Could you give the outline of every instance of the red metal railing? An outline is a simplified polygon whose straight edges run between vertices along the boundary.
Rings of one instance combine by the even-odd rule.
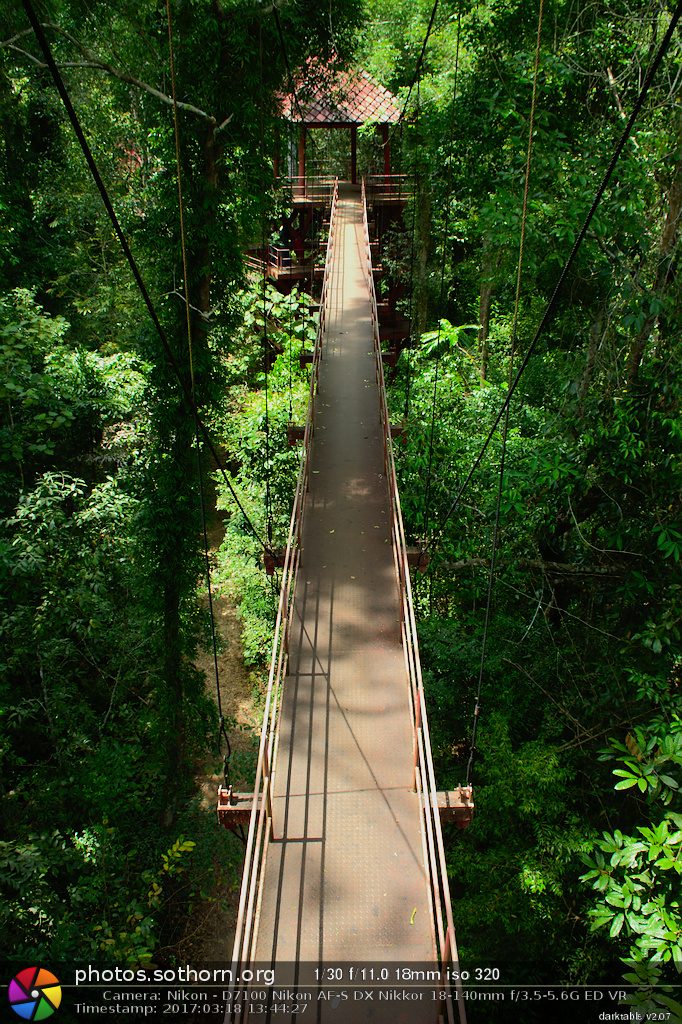
[[[265,248],[252,248],[245,251],[244,259],[247,269],[261,276],[267,271],[275,271],[278,275],[291,269],[293,261],[291,247],[280,246],[272,243]],[[267,261],[264,255],[267,254]]]
[[[320,301],[319,319],[314,350],[308,408],[298,476],[282,573],[282,580],[274,635],[272,656],[265,702],[254,788],[254,796],[246,843],[245,859],[232,958],[232,978],[241,977],[240,966],[252,961],[255,954],[256,933],[254,925],[259,889],[268,842],[274,835],[271,777],[281,687],[287,670],[289,629],[300,559],[300,545],[306,493],[309,480],[309,457],[319,373],[319,366],[326,329],[329,301],[329,271],[335,246],[336,216],[338,197],[338,184],[336,180],[332,192],[331,215],[327,242],[325,270]],[[244,1019],[242,1013],[231,1017],[229,1009],[226,1019]],[[243,1008],[245,1014],[249,1003],[244,999]]]
[[[400,600],[402,642],[410,686],[410,697],[413,722],[414,784],[419,796],[422,814],[426,869],[429,877],[438,960],[442,977],[448,969],[458,972],[458,958],[436,786],[419,652],[406,543],[397,482],[385,385],[367,213],[365,181],[361,184],[365,251],[363,265],[370,294],[373,339],[384,446],[384,461],[390,507],[392,541]],[[455,980],[460,1024],[466,1024],[466,1014],[461,982]],[[455,1022],[452,1000],[444,1000],[448,1022]],[[441,983],[449,990],[450,982]]]
[[[294,200],[305,201],[315,204],[330,205],[335,187],[335,183],[338,179],[330,176],[322,175],[290,176],[284,177],[280,176],[277,180],[278,185],[284,189],[289,189]]]
[[[402,174],[377,174],[368,176],[366,180],[366,194],[368,202],[403,202],[412,197],[412,180],[410,175]]]
[[[276,280],[283,277],[291,276],[297,278],[311,273],[314,269],[314,258],[301,259],[297,256],[292,248],[271,243],[266,250],[259,248],[248,249],[244,254],[244,260],[247,272],[262,279],[263,273]],[[267,261],[264,255],[267,251]]]
[[[244,260],[247,270],[258,276],[262,277],[266,268],[266,262],[263,255],[263,250],[259,248],[250,248],[244,254]]]

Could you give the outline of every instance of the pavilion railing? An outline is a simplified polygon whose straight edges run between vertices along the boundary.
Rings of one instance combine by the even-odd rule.
[[[383,430],[384,460],[390,508],[392,541],[400,601],[402,643],[408,676],[413,726],[414,785],[419,797],[422,816],[425,863],[429,879],[437,958],[443,978],[448,970],[458,972],[458,958],[449,885],[437,794],[411,587],[410,571],[395,466],[385,385],[368,221],[365,183],[363,179],[362,195],[364,242],[365,248],[363,266],[370,294],[373,341],[380,406],[380,417]],[[458,979],[455,983],[460,1024],[466,1024],[466,1013],[461,984]],[[443,999],[447,1023],[454,1024],[454,1012],[452,999]],[[450,981],[441,981],[442,986],[450,993]]]
[[[413,194],[413,179],[411,175],[403,174],[374,174],[368,176],[365,184],[367,201],[371,203],[406,202]]]
[[[290,622],[292,617],[297,577],[300,562],[301,536],[310,469],[310,454],[320,363],[326,330],[330,296],[330,269],[336,244],[336,217],[338,198],[338,181],[332,190],[330,223],[326,249],[326,259],[313,359],[307,415],[296,488],[282,572],[282,578],[262,724],[251,812],[246,842],[246,850],[232,958],[232,979],[242,976],[242,967],[253,961],[257,939],[256,914],[268,841],[275,837],[273,817],[272,772],[277,723],[282,685],[287,672]],[[234,988],[231,1006],[227,1010],[225,1020],[245,1020],[249,1001],[238,997],[248,985]]]
[[[266,268],[266,262],[263,255],[263,250],[259,248],[250,248],[244,254],[244,261],[247,272],[262,277]]]
[[[322,174],[318,175],[294,176],[280,176],[277,180],[278,185],[285,190],[290,190],[293,200],[309,202],[318,205],[329,205],[332,199],[337,178],[327,175]]]
[[[248,249],[243,256],[247,270],[261,277],[267,271],[273,270],[280,273],[292,267],[292,251],[290,247],[280,246],[271,243],[266,249],[260,248]],[[267,261],[264,257],[267,252]]]
[[[264,274],[276,280],[282,277],[292,276],[296,278],[314,272],[315,268],[314,257],[300,258],[291,246],[284,246],[271,243],[265,250],[261,248],[249,248],[244,254],[244,261],[247,274],[255,277],[262,278]]]

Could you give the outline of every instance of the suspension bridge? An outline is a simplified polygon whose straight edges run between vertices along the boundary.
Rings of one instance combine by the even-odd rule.
[[[306,964],[314,971],[333,963],[437,965],[445,969],[458,960],[441,828],[441,815],[467,823],[474,809],[470,788],[446,794],[436,790],[410,583],[409,554],[403,529],[385,390],[365,191],[348,183],[334,186],[308,412],[287,548],[282,559],[282,582],[254,792],[247,799],[251,807],[233,959],[235,978],[251,963],[273,965],[289,984],[298,982]],[[243,800],[221,789],[218,812],[225,824],[243,813]],[[439,1014],[433,1002],[410,1006],[409,1021],[434,1021]],[[354,1011],[358,1020],[402,1019],[394,1004],[389,1013],[366,1007]],[[463,1002],[442,1000],[446,1020],[465,1021]],[[246,1005],[240,1014],[232,1010],[227,1020],[247,1019]]]
[[[298,1020],[307,1007],[294,999],[312,984],[331,992],[327,1001],[317,1001],[308,1019],[389,1024],[427,1021],[466,1024],[464,992],[457,978],[458,956],[441,823],[445,819],[465,827],[474,812],[471,787],[440,793],[436,786],[410,582],[411,555],[404,537],[384,379],[384,366],[365,188],[357,186],[357,124],[341,110],[315,110],[315,122],[351,128],[351,181],[332,187],[318,329],[311,361],[310,396],[286,551],[273,553],[249,521],[197,408],[192,373],[190,387],[174,355],[119,222],[42,29],[28,0],[25,9],[121,246],[196,425],[197,448],[206,445],[249,526],[282,577],[254,787],[248,795],[219,790],[218,816],[227,827],[249,823],[232,961],[233,988],[224,1021]],[[451,517],[505,414],[524,370],[556,308],[561,290],[615,169],[682,12],[679,6],[652,62],[535,333],[510,382],[506,398],[440,526]],[[363,1001],[337,1012],[334,988],[399,982],[391,963],[429,976],[431,998],[408,1003]],[[382,130],[385,178],[390,179],[390,123],[401,122],[419,72],[436,11],[436,2],[402,114],[392,112],[385,96],[371,115]],[[515,335],[532,144],[535,86],[531,111],[513,330]],[[303,206],[309,201],[305,175],[305,118],[296,102],[302,125],[294,201]],[[254,989],[252,967],[271,969],[279,991],[292,986],[279,1006],[275,989]],[[179,209],[182,213],[177,103],[173,86]],[[293,277],[292,264],[278,252],[275,279]],[[489,577],[487,630],[497,537],[496,523]],[[184,228],[180,217],[185,289],[188,281]],[[376,95],[364,82],[357,96],[363,104]],[[389,184],[386,200],[402,202],[402,194]],[[497,505],[498,518],[505,459],[501,459]],[[191,354],[190,303],[186,289],[188,343]],[[535,68],[537,73],[542,8],[541,4]],[[473,752],[479,703],[477,695],[472,743]],[[263,245],[264,280],[270,258]],[[485,659],[485,635],[478,688]]]

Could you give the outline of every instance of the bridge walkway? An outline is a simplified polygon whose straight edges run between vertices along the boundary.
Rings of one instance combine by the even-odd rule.
[[[413,791],[413,727],[409,702],[409,683],[400,635],[400,606],[392,549],[368,287],[363,272],[362,204],[357,188],[339,186],[337,243],[330,273],[330,312],[320,372],[299,570],[289,637],[289,671],[284,683],[273,770],[273,838],[269,842],[263,871],[254,960],[260,963],[359,961],[381,964],[385,961],[435,962],[435,945],[418,794]],[[412,1006],[409,1020],[421,1019]]]

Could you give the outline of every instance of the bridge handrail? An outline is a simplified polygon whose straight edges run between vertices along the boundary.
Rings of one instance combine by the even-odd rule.
[[[413,723],[414,779],[422,810],[426,867],[429,875],[439,963],[443,972],[447,967],[458,971],[458,958],[446,861],[438,804],[424,687],[422,677],[407,550],[396,474],[384,377],[375,286],[373,278],[365,183],[363,179],[361,192],[365,251],[363,265],[370,294],[373,339],[384,446],[384,463],[390,503],[392,541],[400,598],[402,640],[410,686]],[[458,980],[454,982],[458,992],[457,1002],[460,1024],[466,1024],[466,1014],[461,984]],[[452,1000],[445,1000],[448,1022],[454,1022]]]
[[[300,545],[305,499],[309,478],[309,456],[320,361],[327,320],[329,291],[329,269],[335,245],[336,217],[338,198],[338,180],[334,181],[329,231],[326,249],[326,258],[312,368],[308,408],[296,488],[282,573],[282,580],[273,643],[272,656],[266,694],[254,787],[254,795],[247,836],[244,867],[232,957],[232,978],[241,977],[239,965],[249,962],[253,957],[255,945],[254,916],[265,852],[269,838],[274,837],[271,781],[276,725],[280,701],[280,690],[287,668],[289,623],[293,604],[300,557]]]

